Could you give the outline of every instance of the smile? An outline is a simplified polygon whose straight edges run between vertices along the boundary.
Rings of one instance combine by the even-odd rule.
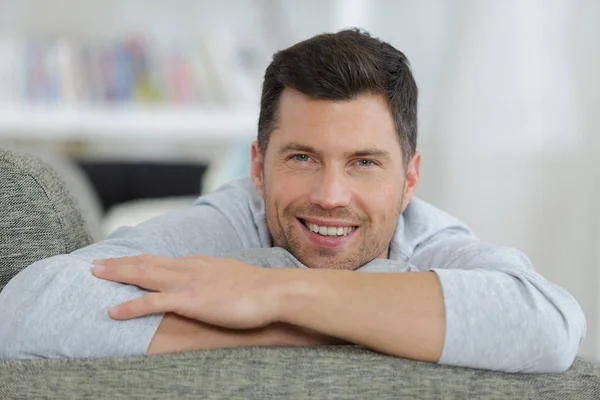
[[[358,227],[354,226],[321,226],[311,222],[305,220],[299,219],[305,227],[309,229],[312,232],[324,236],[334,236],[332,237],[341,236],[345,236],[353,232]]]

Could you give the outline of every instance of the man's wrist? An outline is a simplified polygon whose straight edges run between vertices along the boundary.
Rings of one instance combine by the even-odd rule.
[[[318,290],[315,286],[315,280],[313,276],[320,271],[315,271],[291,269],[272,270],[274,278],[270,282],[270,287],[267,289],[270,294],[270,303],[276,305],[274,313],[274,321],[301,326],[297,313],[300,311],[299,304],[309,300],[314,292]]]

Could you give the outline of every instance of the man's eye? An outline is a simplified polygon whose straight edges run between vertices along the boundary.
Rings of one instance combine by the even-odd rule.
[[[299,155],[294,155],[293,157],[296,161],[307,162],[305,161],[310,161],[311,159],[308,155],[304,154],[297,154]]]
[[[369,167],[374,165],[374,162],[371,160],[366,159],[362,159],[356,162],[360,166],[365,167]]]

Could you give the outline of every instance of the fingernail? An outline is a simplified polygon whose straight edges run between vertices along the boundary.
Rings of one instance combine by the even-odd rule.
[[[104,259],[97,259],[93,261],[93,264],[97,266],[99,266],[104,265],[106,260]]]
[[[119,306],[115,306],[109,309],[109,314],[113,315],[117,313],[118,313],[118,312],[120,308]]]
[[[94,272],[102,272],[107,268],[103,265],[100,265],[96,264],[94,267]]]

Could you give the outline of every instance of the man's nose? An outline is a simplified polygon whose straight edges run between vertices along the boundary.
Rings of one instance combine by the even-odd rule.
[[[325,209],[332,209],[338,207],[345,207],[350,204],[351,196],[351,191],[349,185],[342,173],[334,171],[324,171],[316,183],[310,197],[310,202],[313,204],[318,205]]]

